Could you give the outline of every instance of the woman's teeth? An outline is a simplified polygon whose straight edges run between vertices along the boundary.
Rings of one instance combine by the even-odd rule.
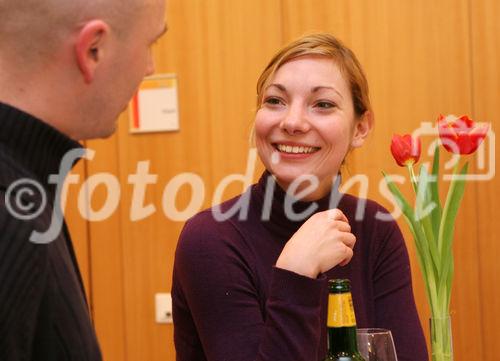
[[[307,154],[312,153],[320,149],[316,147],[292,146],[288,145],[277,144],[276,147],[279,151],[284,153],[299,154]]]

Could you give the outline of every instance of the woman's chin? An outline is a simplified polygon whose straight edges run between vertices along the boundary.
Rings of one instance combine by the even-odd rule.
[[[308,172],[304,170],[293,170],[271,169],[270,171],[277,180],[278,184],[283,187],[286,188],[293,184],[297,187],[297,186],[302,185],[308,185],[320,182],[317,176]]]

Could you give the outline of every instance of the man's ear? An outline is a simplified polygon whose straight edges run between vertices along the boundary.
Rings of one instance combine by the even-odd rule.
[[[372,129],[374,120],[371,111],[366,111],[358,121],[357,119],[354,128],[354,132],[353,137],[351,143],[351,147],[356,148],[361,147]]]
[[[89,84],[93,81],[96,69],[102,59],[104,48],[104,44],[108,37],[110,29],[108,25],[101,20],[93,20],[86,23],[80,30],[77,36],[75,47],[76,56],[79,68],[83,76],[85,83]]]

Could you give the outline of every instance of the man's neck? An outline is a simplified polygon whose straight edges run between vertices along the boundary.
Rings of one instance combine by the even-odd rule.
[[[71,133],[65,128],[64,123],[66,116],[64,115],[68,113],[67,106],[64,101],[64,95],[60,93],[57,97],[53,89],[49,89],[45,86],[41,86],[35,79],[23,79],[19,78],[15,80],[6,79],[0,75],[0,101],[23,111],[33,116],[50,125],[71,138]]]

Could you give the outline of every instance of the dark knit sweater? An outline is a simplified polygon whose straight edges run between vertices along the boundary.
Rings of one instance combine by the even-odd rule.
[[[344,194],[338,207],[346,214],[357,240],[351,262],[345,267],[336,267],[314,280],[273,266],[287,241],[304,222],[289,220],[283,209],[284,192],[277,186],[272,201],[272,210],[268,221],[262,220],[267,172],[257,184],[250,188],[250,207],[247,220],[238,220],[239,213],[224,222],[216,222],[210,209],[200,213],[187,222],[182,232],[177,246],[172,289],[174,318],[174,337],[178,360],[185,361],[308,361],[323,360],[326,354],[327,278],[347,278],[351,280],[353,297],[358,327],[378,327],[392,329],[399,361],[427,361],[426,344],[416,310],[412,289],[408,255],[400,230],[394,221],[382,221],[375,219],[376,212],[388,212],[373,201],[367,201],[363,220],[355,220],[358,198]],[[222,205],[223,210],[230,209],[246,195],[230,200]],[[319,211],[328,209],[329,200],[329,195],[317,202]],[[300,202],[293,207],[297,213],[309,207],[310,203]]]
[[[29,241],[33,230],[43,233],[48,229],[51,222],[55,186],[48,184],[49,174],[58,174],[61,159],[67,151],[81,146],[41,121],[13,107],[0,103],[0,361],[66,361],[93,361],[102,360],[89,313],[82,282],[70,237],[65,225],[56,239],[49,244],[36,244]],[[41,214],[30,220],[19,219],[7,206],[16,211],[28,215],[14,206],[19,199],[24,200],[25,205],[42,203],[39,193],[31,194],[14,191],[6,198],[13,182],[23,177],[40,183],[47,196],[47,204]]]

